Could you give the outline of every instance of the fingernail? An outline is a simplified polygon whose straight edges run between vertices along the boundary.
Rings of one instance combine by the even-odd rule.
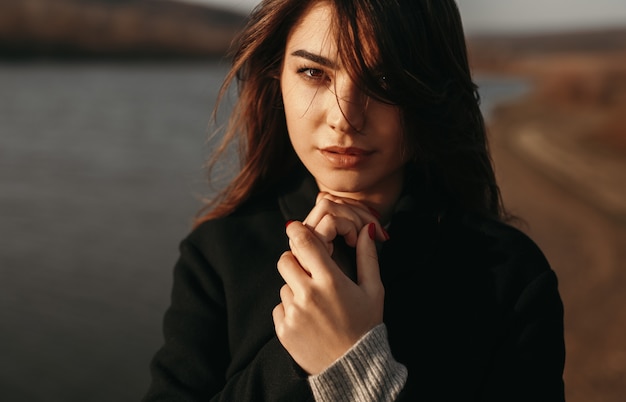
[[[385,241],[390,239],[390,236],[388,232],[383,228],[382,229],[385,239]]]
[[[368,206],[369,211],[378,219],[380,219],[381,216],[379,212],[373,208]]]
[[[289,220],[285,223],[285,227],[287,227],[292,223],[295,221],[293,220]]]
[[[368,226],[368,231],[369,237],[373,240],[375,239],[376,231],[376,227],[374,223],[370,223]]]

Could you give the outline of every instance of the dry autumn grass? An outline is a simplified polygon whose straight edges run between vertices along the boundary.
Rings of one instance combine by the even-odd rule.
[[[473,48],[475,70],[526,77],[532,82],[532,91],[522,98],[497,107],[489,123],[495,162],[505,201],[512,212],[522,217],[525,223],[523,227],[541,246],[560,279],[560,287],[565,307],[565,323],[567,355],[565,375],[567,402],[619,402],[626,393],[626,241],[626,30],[589,38],[579,34],[545,41],[528,39],[513,43],[499,38],[496,46]],[[602,48],[593,46],[594,42],[604,44]],[[585,46],[576,46],[578,40]]]

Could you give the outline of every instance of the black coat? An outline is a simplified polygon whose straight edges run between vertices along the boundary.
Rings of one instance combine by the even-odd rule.
[[[453,212],[439,213],[415,196],[404,196],[389,226],[390,240],[383,244],[379,259],[385,292],[384,319],[394,357],[408,368],[408,381],[398,401],[564,401],[563,375],[564,366],[563,307],[558,290],[556,276],[536,244],[517,229],[502,223]],[[180,244],[180,257],[175,267],[171,304],[164,317],[165,342],[151,363],[152,384],[143,401],[313,401],[305,376],[279,342],[273,329],[272,310],[280,302],[279,290],[284,283],[276,268],[277,259],[288,247],[284,223],[291,219],[303,220],[312,207],[318,190],[311,178],[307,178],[296,187],[278,194],[270,192],[247,203],[230,216],[206,222],[194,230]]]

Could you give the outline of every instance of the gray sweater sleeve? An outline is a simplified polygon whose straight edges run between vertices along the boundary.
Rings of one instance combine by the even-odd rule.
[[[321,402],[331,401],[336,402],[380,402],[394,401],[404,386],[408,375],[406,367],[395,360],[392,355],[387,337],[387,332],[385,324],[380,324],[367,333],[350,349],[323,372],[309,377],[308,381],[316,401]]]

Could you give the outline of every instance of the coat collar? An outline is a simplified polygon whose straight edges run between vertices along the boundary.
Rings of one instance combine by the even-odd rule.
[[[314,179],[302,165],[293,171],[288,180],[293,184],[289,186],[280,193],[278,197],[279,206],[282,214],[285,220],[296,220],[300,221],[304,220],[315,204],[316,199],[319,189]]]

